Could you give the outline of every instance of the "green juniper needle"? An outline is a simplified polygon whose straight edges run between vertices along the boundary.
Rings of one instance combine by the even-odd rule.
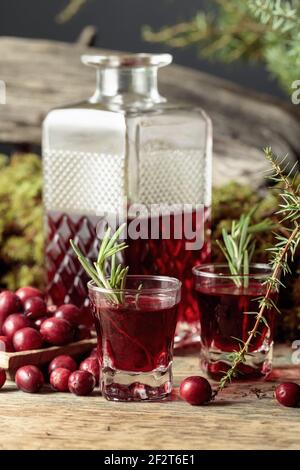
[[[273,291],[278,291],[283,284],[280,280],[280,274],[284,275],[290,272],[289,262],[293,260],[297,248],[300,242],[300,186],[295,183],[295,178],[293,178],[294,166],[290,171],[286,177],[281,165],[275,157],[270,147],[264,150],[266,158],[271,162],[273,170],[273,174],[269,177],[273,182],[281,184],[280,195],[283,201],[278,212],[283,216],[281,223],[288,221],[290,225],[282,227],[287,236],[277,235],[276,237],[278,242],[273,248],[269,249],[272,255],[271,263],[272,273],[265,283],[266,287],[265,295],[259,299],[259,310],[256,314],[255,323],[248,335],[247,340],[240,345],[240,350],[231,354],[231,367],[223,376],[220,381],[215,395],[220,391],[236,376],[239,364],[245,362],[252,341],[258,333],[258,329],[261,323],[267,325],[267,321],[264,315],[266,310],[274,308],[278,311],[278,308],[271,297]]]

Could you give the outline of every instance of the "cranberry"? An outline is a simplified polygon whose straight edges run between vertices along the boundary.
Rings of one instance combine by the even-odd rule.
[[[205,378],[198,376],[190,376],[183,380],[180,386],[179,392],[181,397],[186,401],[192,405],[202,405],[210,401],[212,397],[212,391],[211,387],[209,383]]]
[[[47,307],[45,302],[42,298],[38,297],[31,297],[24,302],[24,312],[27,317],[35,320],[43,316],[46,316],[47,311]]]
[[[11,339],[6,336],[0,336],[0,352],[13,352],[14,350]]]
[[[289,407],[293,407],[297,406],[300,402],[300,387],[298,384],[291,382],[283,382],[276,387],[275,392],[275,397],[279,403],[285,406]]]
[[[99,379],[100,371],[99,362],[97,358],[95,357],[88,357],[82,361],[79,367],[80,370],[82,370],[90,372],[95,378],[97,384],[99,383]]]
[[[32,365],[28,365],[22,367],[17,370],[15,377],[15,383],[19,389],[25,392],[32,393],[37,393],[44,384],[44,378],[42,373],[36,366]]]
[[[9,315],[4,322],[2,328],[4,335],[11,339],[17,331],[23,328],[31,326],[31,323],[29,319],[22,314],[18,313],[14,313],[14,314]]]
[[[18,296],[16,296],[13,292],[9,291],[3,291],[0,295],[0,334],[2,330],[2,326],[5,320],[9,315],[14,313],[19,312],[22,310],[22,305],[20,300]]]
[[[58,368],[57,368],[51,373],[50,378],[50,383],[55,390],[61,392],[69,392],[69,389],[68,384],[69,378],[72,372],[68,369],[60,367]]]
[[[30,327],[26,327],[19,330],[14,334],[13,339],[13,344],[15,351],[20,352],[18,351],[32,350],[41,348],[43,341],[41,334],[35,329]]]
[[[74,326],[80,324],[81,316],[81,312],[78,307],[72,304],[64,304],[59,307],[54,315],[57,318],[62,318],[68,321]]]
[[[2,368],[0,368],[0,389],[2,388],[6,381],[6,373],[4,369]]]
[[[90,339],[91,337],[91,330],[85,325],[78,325],[76,329],[75,330],[75,341],[80,341],[86,339]]]
[[[71,356],[65,355],[59,355],[51,361],[48,368],[49,374],[58,368],[62,368],[67,369],[73,372],[77,370],[77,365],[75,361]]]
[[[43,322],[40,328],[40,332],[44,340],[48,343],[52,345],[63,345],[68,343],[73,340],[74,332],[71,324],[67,321],[61,318],[57,318],[53,317],[54,318],[49,318]]]
[[[48,317],[41,317],[39,318],[34,321],[34,325],[35,325],[37,329],[40,329],[41,326],[44,321],[47,320]]]
[[[29,298],[36,297],[44,298],[43,293],[38,289],[34,287],[30,286],[25,286],[27,287],[23,287],[19,288],[16,292],[17,297],[18,296],[22,303],[24,306],[24,304]]]
[[[96,384],[95,377],[89,372],[80,370],[74,372],[70,375],[68,384],[70,392],[80,396],[84,396],[90,394],[93,390]]]

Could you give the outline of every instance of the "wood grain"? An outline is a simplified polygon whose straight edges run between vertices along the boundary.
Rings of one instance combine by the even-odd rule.
[[[41,394],[31,395],[16,391],[14,384],[7,385],[0,393],[0,449],[154,449],[158,450],[175,449],[183,450],[190,449],[300,449],[300,409],[285,408],[279,405],[272,397],[276,383],[282,379],[300,380],[300,367],[291,365],[291,347],[281,347],[276,349],[276,365],[273,381],[232,384],[212,405],[201,407],[192,407],[181,401],[175,392],[171,400],[159,403],[118,403],[106,402],[96,391],[91,397],[77,397],[69,394],[55,393],[48,390]],[[199,374],[198,352],[194,351],[191,355],[176,356],[174,363],[175,381],[176,388],[184,377],[193,374]]]
[[[236,180],[258,187],[264,183],[264,169],[269,167],[262,155],[262,148],[271,144],[279,155],[289,154],[292,162],[300,158],[300,141],[299,137],[300,115],[299,107],[250,90],[210,75],[183,67],[173,65],[160,71],[159,80],[161,93],[171,99],[204,108],[212,118],[214,130],[214,184],[222,184],[230,180]],[[79,56],[83,53],[98,53],[102,51],[85,47],[79,44],[69,44],[40,40],[1,37],[0,42],[0,79],[6,81],[7,91],[7,104],[0,107],[0,143],[27,144],[41,145],[41,124],[49,109],[62,105],[81,101],[92,95],[95,85],[95,71],[81,65]]]

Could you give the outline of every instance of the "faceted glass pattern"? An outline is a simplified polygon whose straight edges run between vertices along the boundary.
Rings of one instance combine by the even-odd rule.
[[[115,59],[110,61],[110,66],[99,65],[96,92],[89,101],[50,112],[45,121],[43,134],[44,196],[47,235],[46,256],[49,296],[54,303],[73,302],[80,306],[88,307],[86,282],[87,277],[70,249],[69,239],[73,238],[92,261],[96,257],[98,244],[96,230],[97,223],[114,220],[127,208],[130,221],[132,204],[142,204],[149,209],[154,203],[164,207],[189,204],[195,214],[199,205],[205,206],[205,217],[199,230],[204,231],[205,235],[203,248],[187,251],[185,238],[178,240],[171,234],[170,239],[151,240],[129,239],[124,261],[129,265],[131,274],[163,274],[178,277],[183,283],[183,299],[180,305],[177,338],[183,341],[189,337],[199,339],[199,322],[197,306],[193,291],[191,269],[193,265],[209,261],[210,251],[210,229],[212,129],[210,120],[202,110],[168,103],[158,94],[156,77],[159,58],[156,66],[138,66],[139,55],[118,68]],[[96,57],[91,63],[103,62],[103,58]],[[161,226],[160,236],[164,233]],[[151,224],[151,215],[147,219]]]

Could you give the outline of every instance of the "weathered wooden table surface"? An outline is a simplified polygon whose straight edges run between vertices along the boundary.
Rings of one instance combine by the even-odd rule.
[[[208,406],[198,407],[189,406],[178,398],[176,391],[171,400],[159,403],[114,403],[105,401],[96,391],[91,397],[77,397],[70,394],[54,393],[49,390],[41,394],[31,395],[17,391],[14,384],[7,385],[0,393],[0,449],[134,449],[177,449],[181,450],[194,449],[300,449],[300,409],[282,407],[272,397],[276,382],[283,379],[300,380],[300,366],[291,366],[291,348],[279,347],[276,351],[276,366],[273,381],[235,384],[223,392],[217,400]],[[175,357],[174,366],[176,388],[184,377],[193,374],[199,374],[198,358],[196,352],[192,354]]]

